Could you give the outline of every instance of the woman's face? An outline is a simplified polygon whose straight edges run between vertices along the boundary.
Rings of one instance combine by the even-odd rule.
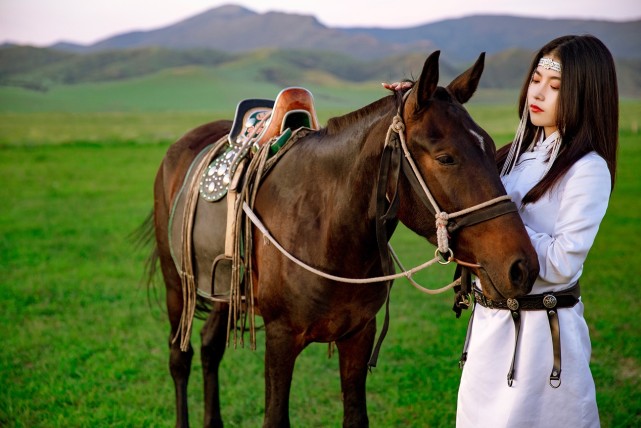
[[[545,137],[547,137],[557,130],[557,117],[558,99],[561,82],[561,72],[539,65],[538,65],[533,74],[528,90],[527,100],[528,104],[530,119],[535,126],[544,127]],[[558,62],[558,58],[552,55],[546,57]]]

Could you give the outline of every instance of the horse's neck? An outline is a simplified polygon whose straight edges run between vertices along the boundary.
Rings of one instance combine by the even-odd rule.
[[[326,129],[326,138],[335,149],[349,155],[350,159],[354,159],[354,167],[359,162],[367,162],[369,157],[380,157],[384,144],[387,128],[392,121],[394,108],[393,99],[389,97],[377,101],[363,108],[340,117],[330,119]]]
[[[314,142],[321,146],[316,148],[322,153],[321,158],[333,172],[334,190],[332,195],[338,215],[353,215],[356,211],[362,219],[375,216],[372,210],[373,197],[375,196],[380,159],[385,142],[386,133],[393,116],[393,108],[385,105],[380,108],[366,113],[356,112],[357,117],[343,117],[339,127],[336,123],[330,125],[330,130],[320,142]]]

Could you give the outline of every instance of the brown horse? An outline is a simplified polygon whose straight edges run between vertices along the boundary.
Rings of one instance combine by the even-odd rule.
[[[390,233],[397,220],[433,243],[437,243],[434,217],[400,156],[382,176],[383,192],[377,191],[377,181],[388,129],[397,114],[404,124],[404,137],[410,156],[437,204],[446,212],[459,211],[505,195],[494,161],[495,145],[487,133],[476,124],[462,106],[475,93],[483,68],[484,56],[445,88],[438,86],[438,51],[427,58],[420,77],[406,96],[391,95],[347,115],[329,120],[327,126],[300,138],[272,168],[259,187],[253,208],[274,238],[298,258],[325,272],[349,278],[370,278],[390,273],[377,238],[381,198],[390,218],[383,228]],[[266,245],[260,230],[254,229],[252,257],[253,293],[257,312],[263,318],[266,334],[264,427],[289,427],[288,404],[295,359],[312,342],[335,342],[338,350],[344,411],[343,426],[364,427],[369,425],[366,407],[366,375],[376,333],[376,315],[386,300],[390,281],[367,284],[353,284],[322,278],[292,263],[272,245]],[[538,261],[517,211],[509,210],[469,224],[450,228],[450,247],[458,259],[472,263],[472,272],[483,280],[484,292],[490,298],[510,298],[528,293],[538,272]],[[231,121],[218,121],[194,129],[169,148],[156,177],[154,216],[157,248],[153,255],[159,258],[167,291],[166,297],[172,337],[180,336],[179,326],[185,301],[179,273],[170,253],[169,224],[173,202],[179,192],[192,161],[205,146],[230,132]],[[215,302],[201,333],[201,353],[205,382],[205,426],[223,426],[219,401],[218,368],[225,349],[229,306]],[[193,352],[191,345],[182,352],[179,340],[170,342],[170,371],[176,387],[177,426],[188,426],[186,390]],[[221,237],[197,240],[202,231],[194,230],[195,259],[205,258],[206,245],[222,248]]]

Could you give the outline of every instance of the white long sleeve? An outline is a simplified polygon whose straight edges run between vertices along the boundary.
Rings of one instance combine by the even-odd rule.
[[[512,172],[502,179],[508,193],[520,208],[520,213],[538,256],[540,267],[539,277],[535,283],[532,293],[561,290],[569,287],[578,280],[582,272],[583,264],[593,243],[608,205],[611,187],[610,173],[605,160],[594,152],[588,154],[575,163],[559,182],[536,202],[522,206],[522,198],[540,179],[546,167],[547,155],[546,143],[554,138],[548,138],[545,142],[541,142],[533,152],[524,153],[519,159],[519,163]]]
[[[610,174],[604,159],[592,152],[580,160],[571,168],[563,179],[547,198],[552,200],[534,204],[532,208],[525,207],[522,215],[529,234],[538,256],[540,267],[539,279],[549,284],[571,284],[577,281],[588,253],[593,243],[607,208],[610,194]],[[540,216],[542,210],[548,211],[546,216]],[[552,210],[557,207],[556,213]]]

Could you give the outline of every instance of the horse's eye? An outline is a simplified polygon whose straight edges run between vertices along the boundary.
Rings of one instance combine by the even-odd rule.
[[[451,165],[455,163],[453,157],[449,155],[445,154],[437,157],[436,160],[442,165]]]

